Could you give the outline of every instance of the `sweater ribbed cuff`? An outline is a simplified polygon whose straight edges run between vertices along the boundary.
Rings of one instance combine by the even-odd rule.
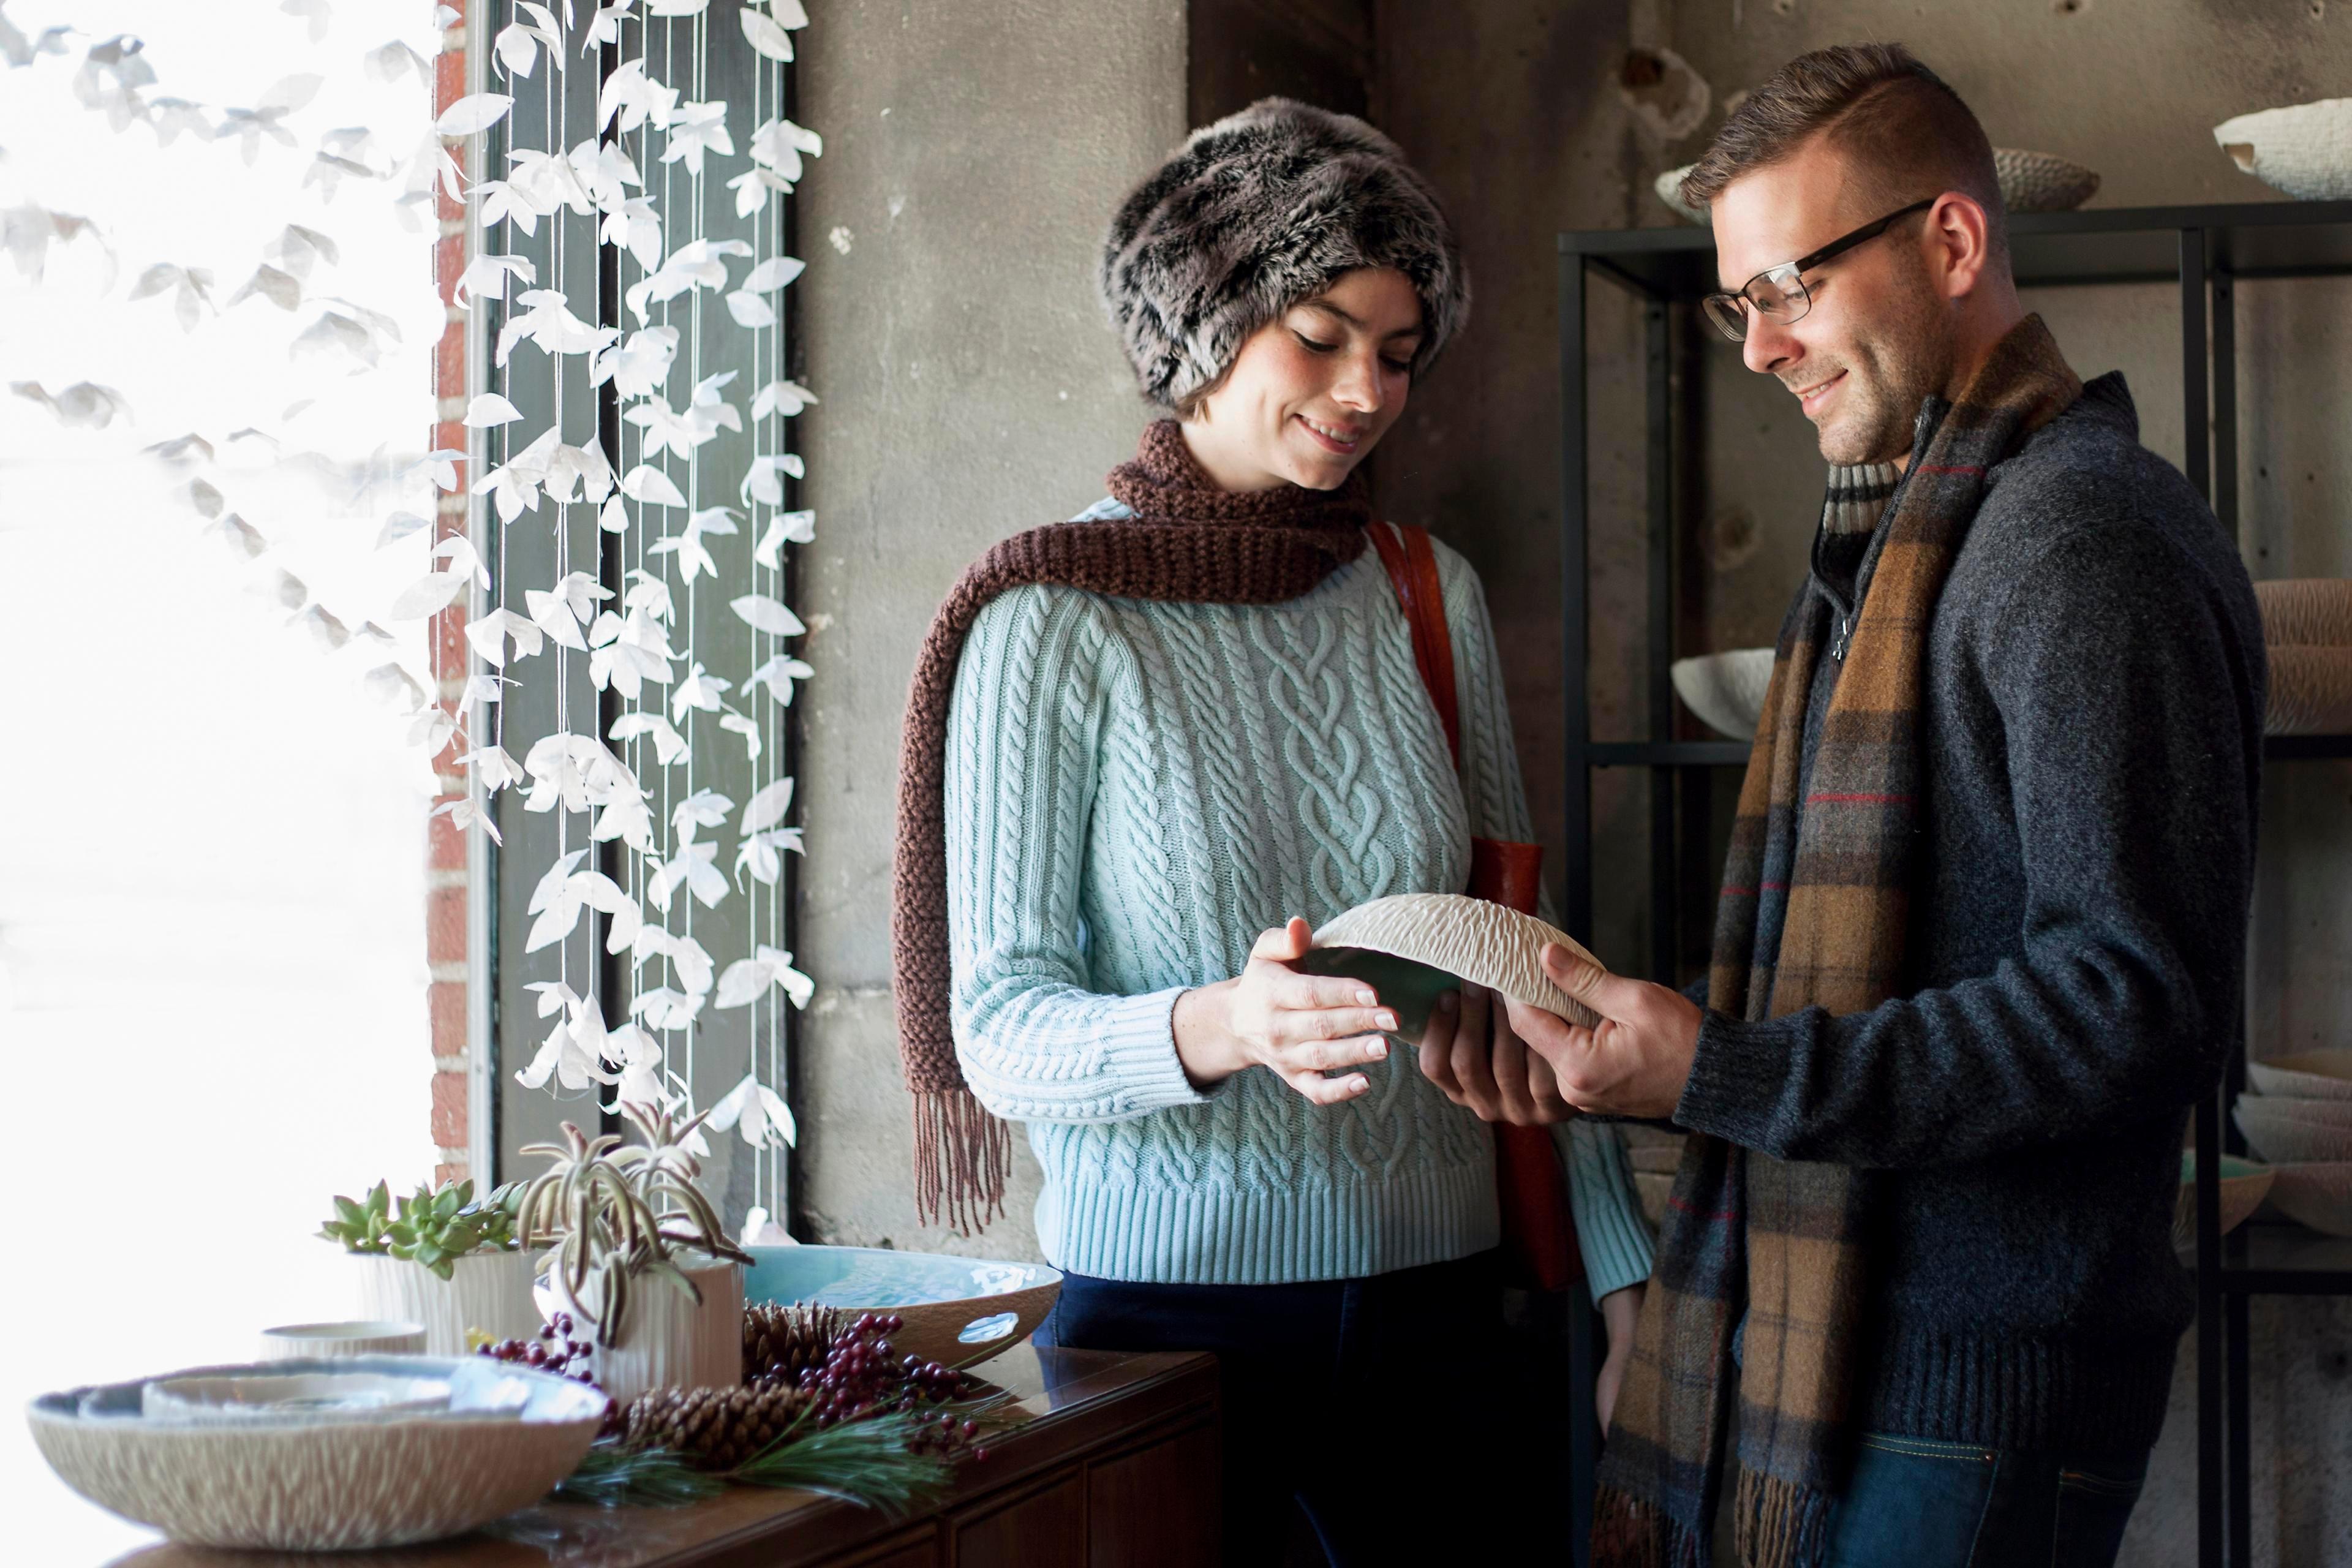
[[[1096,1041],[1100,1050],[1100,1073],[1109,1084],[1123,1113],[1145,1112],[1174,1106],[1202,1104],[1209,1097],[1187,1077],[1176,1050],[1172,1022],[1173,1006],[1189,987],[1182,986],[1117,999],[1103,1009]]]
[[[1691,1071],[1672,1119],[1677,1127],[1719,1138],[1740,1147],[1765,1150],[1784,1088],[1792,1035],[1801,1026],[1801,1014],[1748,1024],[1710,1008],[1704,1015]]]
[[[1552,1128],[1553,1141],[1568,1169],[1570,1200],[1591,1300],[1596,1302],[1617,1290],[1647,1282],[1654,1266],[1654,1244],[1640,1213],[1622,1139],[1612,1129],[1580,1118]]]

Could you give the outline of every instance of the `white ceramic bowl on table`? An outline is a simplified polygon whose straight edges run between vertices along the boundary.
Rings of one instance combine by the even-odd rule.
[[[2251,1147],[2268,1163],[2299,1164],[2352,1160],[2352,1100],[2282,1099],[2249,1094],[2239,1096],[2231,1114]]]
[[[595,1388],[483,1357],[365,1356],[273,1362],[190,1370],[161,1378],[64,1391],[34,1400],[26,1415],[41,1454],[72,1489],[102,1507],[190,1544],[236,1549],[338,1551],[414,1543],[461,1533],[537,1500],[576,1467],[596,1435],[608,1402]]]
[[[2251,1216],[2274,1187],[2274,1170],[2240,1157],[2224,1155],[2219,1163],[2220,1233],[2226,1235]],[[2177,1196],[2172,1236],[2177,1250],[2192,1251],[2196,1242],[2195,1159],[2193,1152],[2183,1152],[2181,1158],[2181,1183]]]
[[[1025,1340],[1039,1326],[1058,1295],[1063,1276],[1043,1263],[1018,1263],[876,1248],[812,1246],[756,1246],[746,1248],[756,1260],[743,1281],[746,1304],[802,1302],[851,1310],[896,1313],[903,1324],[890,1338],[897,1352],[950,1366],[972,1366]]]

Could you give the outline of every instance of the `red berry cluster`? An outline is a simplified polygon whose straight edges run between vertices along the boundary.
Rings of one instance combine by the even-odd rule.
[[[922,1412],[911,1445],[918,1451],[985,1458],[986,1451],[971,1447],[980,1425],[951,1411],[931,1412],[927,1408],[973,1396],[979,1389],[965,1373],[912,1355],[898,1356],[888,1336],[904,1326],[899,1314],[866,1312],[855,1319],[833,1342],[822,1365],[804,1376],[800,1386],[814,1397],[814,1417],[824,1427],[863,1415],[891,1412],[910,1415]]]
[[[516,1363],[593,1385],[592,1342],[572,1337],[575,1323],[568,1312],[557,1311],[533,1340],[509,1339],[480,1346],[477,1353],[497,1360]]]

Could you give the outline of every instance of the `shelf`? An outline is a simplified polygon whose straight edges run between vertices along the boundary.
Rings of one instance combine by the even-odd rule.
[[[2264,737],[2263,754],[2266,760],[2280,761],[2352,758],[2352,735],[2274,735]]]
[[[2240,278],[2319,276],[2352,272],[2352,203],[2277,201],[2200,206],[2099,209],[2084,212],[2012,215],[2009,220],[2013,269],[2020,287],[2170,281],[2179,276],[2181,230],[2207,230],[2212,268]],[[1679,226],[1564,233],[1558,238],[1560,251],[1584,255],[1591,267],[1654,297],[1690,300],[1717,289],[1710,229]]]
[[[2352,1295],[2352,1238],[2331,1237],[2293,1224],[2248,1224],[2222,1239],[2219,1289],[2225,1295]]]
[[[1591,766],[1746,766],[1752,750],[1748,742],[1722,741],[1718,742],[1588,742],[1583,748],[1585,761]]]

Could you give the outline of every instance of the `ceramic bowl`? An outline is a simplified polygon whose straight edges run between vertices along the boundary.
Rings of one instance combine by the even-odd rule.
[[[950,1366],[972,1366],[1027,1339],[1049,1311],[1061,1288],[1061,1274],[1048,1266],[873,1248],[819,1246],[756,1246],[747,1248],[755,1260],[744,1281],[745,1302],[797,1302],[898,1314],[903,1327],[890,1337],[897,1352]]]
[[[2084,166],[2050,153],[2011,149],[1995,149],[1993,154],[1998,182],[2005,206],[2011,213],[2071,211],[2080,206],[2099,189],[2100,175]]]
[[[1308,953],[1295,966],[1308,973],[1348,974],[1369,981],[1400,1022],[1391,1037],[1413,1045],[1426,1027],[1430,1005],[1437,995],[1467,981],[1502,992],[1507,997],[1590,1026],[1595,1016],[1555,986],[1542,968],[1539,955],[1547,943],[1557,942],[1599,966],[1572,938],[1544,921],[1486,900],[1448,894],[1405,894],[1372,900],[1339,915],[1314,933]]]
[[[2262,110],[2232,118],[2213,128],[2216,142],[2240,169],[2288,195],[2307,200],[2352,200],[2352,99],[2340,98]]]
[[[1775,649],[1764,647],[1736,650],[1674,661],[1670,672],[1675,689],[1685,705],[1710,727],[1738,741],[1754,740],[1771,674]]]
[[[264,1360],[296,1358],[322,1358],[372,1354],[423,1354],[426,1349],[425,1328],[419,1323],[379,1320],[281,1325],[261,1331],[259,1353]]]
[[[2352,733],[2352,647],[2273,647],[2266,649],[2269,670],[2264,732],[2278,735]]]
[[[2273,1166],[2275,1179],[2268,1195],[2272,1205],[2295,1222],[2331,1237],[2352,1237],[2352,1160],[2303,1163],[2288,1163]]]
[[[2248,1075],[2262,1099],[2308,1100],[2352,1101],[2352,1049],[2321,1048],[2247,1063]]]
[[[190,1544],[238,1549],[335,1551],[408,1544],[460,1533],[537,1500],[576,1467],[595,1436],[608,1402],[600,1391],[565,1379],[477,1357],[366,1356],[274,1362],[199,1369],[162,1378],[62,1391],[36,1399],[26,1412],[37,1447],[68,1486],[98,1505]]]
[[[2273,1188],[2274,1171],[2253,1162],[2225,1154],[2221,1159],[2219,1186],[2221,1234],[2225,1235],[2245,1221]],[[2192,1151],[2181,1154],[2181,1183],[2178,1194],[2173,1226],[2173,1240],[2177,1250],[2193,1250],[2196,1237],[2195,1156]]]
[[[2352,579],[2333,578],[2271,579],[2253,584],[2266,645],[2273,647],[2352,647]]]
[[[1688,205],[1680,195],[1680,184],[1694,165],[1686,164],[1666,170],[1655,177],[1653,188],[1661,202],[1685,221],[1704,226],[1711,226],[1711,216],[1707,208]]]
[[[2238,1099],[2231,1113],[2251,1147],[2265,1161],[2279,1163],[2312,1163],[2352,1160],[2352,1101],[2284,1100],[2245,1094]]]

